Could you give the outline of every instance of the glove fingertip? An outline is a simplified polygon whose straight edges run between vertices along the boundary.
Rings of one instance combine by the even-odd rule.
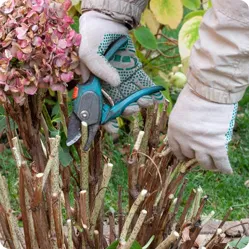
[[[116,87],[120,85],[121,84],[121,80],[119,75],[118,72],[113,71],[111,75],[107,75],[102,77],[103,78],[105,78],[105,82],[111,86]]]
[[[233,170],[230,166],[230,168],[227,168],[222,171],[224,174],[232,175],[233,174]]]
[[[228,156],[221,158],[215,158],[215,157],[213,158],[215,163],[216,168],[221,172],[225,174],[233,174],[233,170],[229,161]]]
[[[93,74],[105,82],[105,83],[115,87],[119,85],[120,85],[121,80],[118,71],[113,67],[111,65],[104,57],[97,54],[91,53],[87,55],[81,57],[81,60],[85,65],[92,73]]]

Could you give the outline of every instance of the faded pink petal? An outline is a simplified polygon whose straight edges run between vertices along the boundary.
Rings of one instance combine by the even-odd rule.
[[[47,76],[43,78],[43,81],[46,83],[52,84],[53,83],[53,79],[52,76],[48,75]]]
[[[70,71],[71,72],[66,73],[62,73],[60,78],[61,78],[62,81],[67,83],[70,82],[73,78],[74,77],[74,73]]]
[[[3,37],[5,32],[4,31],[1,27],[0,29],[0,39]]]
[[[24,55],[20,50],[18,51],[17,51],[16,55],[19,61],[20,59],[21,61],[24,60]]]
[[[32,0],[32,2],[34,5],[43,6],[45,2],[44,0]]]
[[[21,84],[24,86],[26,86],[30,84],[30,81],[28,79],[24,78],[21,78],[23,79],[19,79],[21,80]]]
[[[76,34],[73,40],[74,46],[79,46],[81,42],[81,35],[80,34]]]
[[[58,46],[59,48],[64,49],[67,47],[67,41],[64,39],[60,40],[59,39]]]
[[[51,39],[54,44],[58,44],[59,40],[59,39],[56,33],[55,32],[51,35]]]
[[[0,89],[0,103],[5,103],[7,98],[6,95],[2,89]]]
[[[5,73],[1,73],[0,71],[0,85],[5,85],[6,83],[7,78],[7,74]]]
[[[33,7],[32,5],[33,10],[39,13],[41,13],[43,11],[44,7],[44,0],[32,0]]]
[[[23,105],[25,101],[25,97],[24,93],[19,94],[21,95],[14,94],[13,97],[15,102],[20,105]]]
[[[0,58],[0,72],[3,73],[7,73],[8,72],[9,62],[10,60],[6,58],[2,58],[1,60]]]
[[[1,43],[2,47],[4,47],[4,48],[9,46],[13,40],[14,35],[14,31],[12,31],[9,33],[8,34],[5,39],[5,41],[4,39]]]
[[[34,32],[38,31],[39,28],[38,25],[33,25],[32,28],[33,33]]]
[[[70,70],[75,70],[79,65],[79,59],[78,55],[74,52],[73,51],[71,55]]]
[[[20,48],[24,48],[28,46],[28,40],[22,40],[17,43],[20,45]]]
[[[42,39],[41,38],[37,36],[36,38],[35,36],[32,42],[32,45],[36,47],[40,47],[42,44]]]
[[[17,36],[17,38],[21,40],[26,38],[26,34],[28,30],[28,26],[24,24],[22,24],[22,27],[18,27],[15,29]]]
[[[5,49],[4,53],[5,57],[6,58],[10,60],[11,60],[13,56],[12,55],[11,51],[9,49]]]
[[[64,22],[64,28],[65,28],[74,23],[73,19],[71,17],[67,16],[65,16],[63,20]]]
[[[29,45],[26,47],[21,49],[24,54],[30,54],[32,51],[32,47],[33,46]]]
[[[11,80],[9,85],[8,83],[8,87],[11,92],[16,93],[22,92],[24,91],[24,87],[21,83],[21,80],[18,78],[16,78],[12,80]]]
[[[59,18],[60,19],[65,17],[67,15],[65,15],[66,13],[64,9],[63,8],[61,3],[53,2],[52,1],[49,5],[49,17],[53,19]]]
[[[62,84],[54,84],[50,85],[51,90],[56,91],[64,92],[66,89],[66,85]]]
[[[27,18],[29,22],[33,23],[35,20],[36,24],[39,20],[39,16],[36,11],[32,10],[27,14],[26,18]]]
[[[71,30],[68,34],[66,39],[68,40],[72,40],[74,37],[76,33],[74,30]]]
[[[14,10],[15,4],[14,0],[9,0],[5,2],[3,6],[1,6],[2,10],[4,14],[9,14]]]
[[[55,64],[57,67],[61,67],[65,64],[67,63],[67,59],[66,55],[62,54],[60,55],[59,55],[54,58]]]
[[[68,11],[72,4],[70,0],[65,0],[63,4],[65,12],[66,11]]]
[[[30,85],[32,86],[25,86],[24,88],[24,92],[29,95],[34,95],[37,91],[37,87],[34,85]]]

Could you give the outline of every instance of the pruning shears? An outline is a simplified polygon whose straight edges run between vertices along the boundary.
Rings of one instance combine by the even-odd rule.
[[[73,111],[70,117],[68,131],[67,146],[71,146],[79,140],[81,136],[81,123],[86,122],[88,126],[88,137],[85,145],[84,146],[85,151],[89,150],[96,134],[100,126],[120,116],[126,108],[129,105],[145,95],[149,95],[157,92],[165,90],[163,86],[155,86],[148,88],[143,89],[136,92],[125,99],[124,99],[112,106],[104,102],[104,97],[102,93],[101,84],[101,80],[97,77],[95,75],[91,75],[89,79],[86,83],[82,84],[78,84],[74,89],[73,98]],[[127,36],[121,36],[109,47],[105,54],[105,57],[109,62],[116,52],[128,42]]]

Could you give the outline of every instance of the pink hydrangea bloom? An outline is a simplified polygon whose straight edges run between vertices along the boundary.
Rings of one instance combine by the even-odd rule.
[[[53,90],[64,91],[67,83],[71,81],[80,72],[79,67],[79,59],[77,53],[81,38],[70,26],[73,22],[72,18],[66,14],[71,5],[71,1],[67,0],[62,3],[50,0],[7,0],[0,9],[0,47],[5,48],[0,50],[0,102],[5,102],[8,96],[12,96],[16,103],[21,104],[24,102],[26,94],[31,95],[35,94],[38,88],[50,88]]]

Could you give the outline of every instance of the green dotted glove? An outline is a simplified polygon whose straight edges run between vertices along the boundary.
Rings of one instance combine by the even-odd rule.
[[[82,36],[82,42],[79,51],[81,62],[81,69],[84,82],[88,80],[90,72],[103,80],[102,88],[110,97],[113,100],[114,104],[126,98],[132,94],[144,88],[154,86],[154,84],[143,70],[142,65],[135,53],[135,49],[131,39],[128,35],[128,29],[122,24],[115,21],[109,16],[94,11],[90,11],[83,14],[80,19],[80,32]],[[141,107],[147,107],[153,105],[155,101],[164,101],[163,95],[159,92],[150,96],[144,96],[134,103],[127,107],[123,114],[124,115],[131,115],[139,111]],[[128,43],[117,52],[110,62],[105,59],[104,55],[109,45],[122,35],[127,35],[128,39]],[[116,133],[118,129],[118,126],[115,119],[105,125],[106,130],[112,133]]]

